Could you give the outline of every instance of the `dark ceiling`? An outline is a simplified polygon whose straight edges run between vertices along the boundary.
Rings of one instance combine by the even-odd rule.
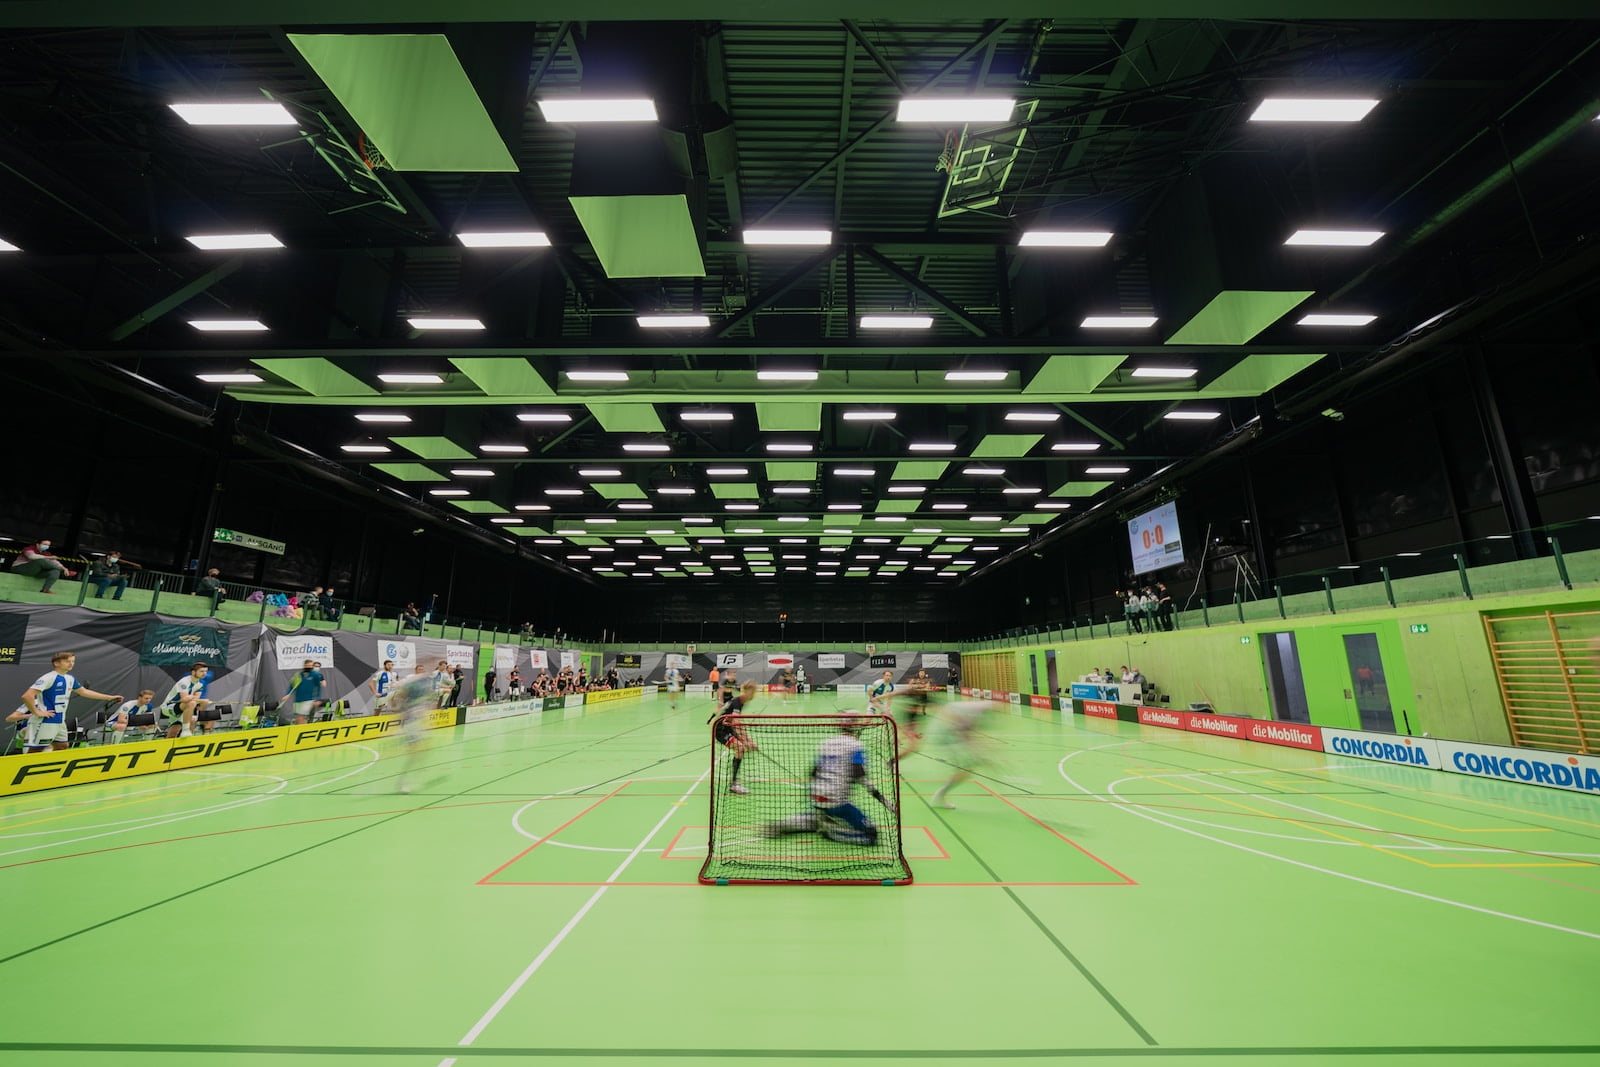
[[[510,5],[389,4],[385,12],[474,21],[376,25],[369,6],[271,4],[285,24],[198,25],[195,4],[74,5],[70,26],[30,2],[0,8],[0,229],[0,347],[118,379],[140,397],[205,413],[239,438],[315,455],[413,502],[594,580],[633,574],[740,580],[786,568],[907,582],[959,578],[1060,532],[1088,510],[1111,515],[1233,440],[1336,394],[1391,352],[1512,287],[1588,286],[1600,180],[1600,54],[1594,21],[1347,20],[1101,18],[919,21],[498,22]],[[544,120],[540,101],[606,96],[626,88],[656,100],[659,122],[598,129]],[[251,129],[187,126],[168,103],[270,99],[285,103],[296,125]],[[1265,97],[1376,98],[1365,120],[1346,124],[1250,122]],[[898,122],[898,100],[917,95],[1013,99],[1005,119],[974,124]],[[832,231],[825,247],[769,248],[744,240],[755,226],[812,226]],[[1362,248],[1286,247],[1291,232],[1323,226],[1382,231]],[[542,231],[550,248],[470,249],[456,235],[483,230]],[[270,231],[284,248],[200,252],[187,235]],[[1025,231],[1109,231],[1104,248],[1019,248]],[[710,326],[660,332],[636,323],[644,313],[704,313]],[[407,321],[428,314],[477,318],[482,330],[422,332]],[[927,329],[867,330],[862,315],[927,315]],[[201,333],[190,321],[254,318],[263,333]],[[1085,329],[1093,314],[1151,315],[1145,328]],[[1301,326],[1311,313],[1371,314],[1362,327]],[[398,372],[438,374],[439,384],[394,385],[377,377]],[[771,369],[817,371],[814,382],[760,381]],[[208,385],[197,374],[254,373],[258,383]],[[958,370],[1004,371],[997,382],[947,381]],[[575,381],[582,370],[626,371],[626,382]],[[1186,379],[1135,377],[1154,367],[1193,371]],[[404,425],[357,421],[357,413],[410,417]],[[728,413],[728,422],[685,421],[694,412]]]

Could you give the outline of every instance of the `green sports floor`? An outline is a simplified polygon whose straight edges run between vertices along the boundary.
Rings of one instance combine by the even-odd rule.
[[[955,811],[927,803],[948,770],[935,743],[903,764],[905,843],[918,883],[909,887],[701,887],[696,881],[707,822],[708,702],[670,708],[664,696],[476,724],[428,735],[410,794],[395,789],[404,746],[396,739],[0,800],[0,881],[12,906],[0,932],[0,988],[8,997],[0,1056],[15,1065],[452,1064],[531,1062],[554,1065],[1071,1062],[1075,1064],[1600,1064],[1600,799],[1118,723],[1012,710],[988,715],[988,775],[960,787]],[[832,710],[832,695],[815,695],[809,710]]]

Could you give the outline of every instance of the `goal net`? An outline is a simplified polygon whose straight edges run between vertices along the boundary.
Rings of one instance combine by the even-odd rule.
[[[903,853],[895,722],[887,716],[833,713],[816,715],[744,715],[718,719],[713,727],[709,842],[699,881],[706,884],[790,883],[829,884],[909,884],[913,877]]]

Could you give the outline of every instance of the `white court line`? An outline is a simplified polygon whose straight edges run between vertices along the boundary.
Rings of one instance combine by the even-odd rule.
[[[1115,803],[1092,792],[1069,775],[1064,766],[1067,760],[1092,749],[1083,749],[1068,754],[1058,761],[1057,770],[1062,778],[1085,794],[1113,808],[1168,828],[1228,847],[1325,875],[1449,906],[1599,941],[1600,933],[1561,926],[1528,917],[1494,910],[1364,878],[1343,872],[1332,870],[1226,840],[1173,824],[1136,808],[1125,799],[1119,797]],[[1096,748],[1110,748],[1116,745],[1103,745]]]
[[[31,837],[40,837],[120,826],[128,826],[155,821],[169,816],[170,812],[144,815],[100,824],[74,825],[59,827],[48,830],[9,834],[0,834],[0,842]],[[196,815],[232,809],[247,801],[235,799],[210,807],[192,810],[187,814]],[[214,775],[210,777],[225,777],[258,778],[278,781],[280,789],[287,788],[288,780],[280,776],[265,774],[237,774],[233,775]],[[108,802],[119,801],[124,798],[120,797],[103,798]]]
[[[463,1037],[458,1042],[458,1046],[470,1046],[533,976],[633,861],[645,850],[649,843],[667,822],[679,813],[678,809],[710,774],[709,768],[697,779],[687,789],[601,885]],[[447,1067],[455,1061],[452,1057],[440,1062],[439,1067]]]

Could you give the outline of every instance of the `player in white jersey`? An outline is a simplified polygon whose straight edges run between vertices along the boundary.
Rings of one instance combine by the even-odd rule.
[[[954,773],[937,791],[932,802],[935,807],[954,808],[955,804],[948,800],[948,795],[955,786],[972,777],[976,768],[984,762],[986,757],[978,727],[991,705],[982,701],[958,701],[947,704],[940,716],[946,742],[948,759],[954,768]]]
[[[681,686],[681,673],[676,666],[667,666],[664,679],[669,701],[669,708],[675,710],[677,706],[678,696]]]
[[[874,714],[888,714],[890,694],[894,693],[895,687],[892,680],[894,674],[889,670],[885,670],[877,681],[869,683],[865,686],[866,695],[870,712]]]
[[[175,683],[163,701],[160,710],[163,722],[167,727],[166,736],[170,738],[191,735],[196,712],[211,702],[202,696],[205,689],[205,680],[208,669],[207,664],[197,661],[191,667],[189,675]]]
[[[398,790],[403,793],[410,793],[409,777],[413,772],[420,753],[419,742],[424,732],[428,711],[437,709],[438,697],[434,676],[419,664],[412,674],[399,679],[390,691],[387,711],[400,717],[403,739],[408,749],[403,769],[397,783]]]
[[[384,660],[380,671],[376,673],[368,680],[367,685],[374,698],[373,709],[375,713],[383,712],[389,703],[393,688],[399,679],[392,660]]]
[[[878,841],[878,830],[871,820],[853,801],[854,791],[859,784],[891,814],[896,810],[869,778],[865,752],[858,737],[860,726],[846,720],[837,733],[826,738],[820,743],[810,779],[812,810],[768,825],[768,836],[818,831],[831,840],[841,843],[872,846]],[[855,711],[844,711],[843,716],[850,717],[857,715]]]
[[[71,696],[78,695],[97,700],[121,701],[121,695],[109,695],[87,689],[71,673],[75,663],[75,652],[56,652],[51,659],[53,669],[35,681],[22,695],[22,704],[30,716],[25,730],[24,752],[37,752],[49,748],[57,750],[67,749],[69,742],[69,725],[65,719]]]

